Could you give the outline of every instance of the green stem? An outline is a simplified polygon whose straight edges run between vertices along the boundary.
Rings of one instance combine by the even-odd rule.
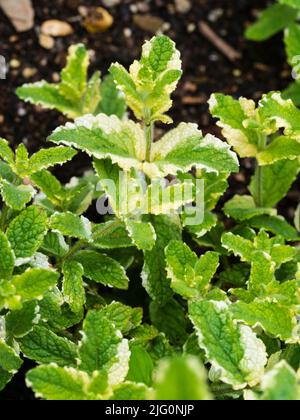
[[[256,163],[256,168],[254,180],[255,184],[255,198],[254,196],[256,206],[259,207],[263,207],[263,182],[264,170],[263,166],[260,166],[258,160]],[[266,147],[267,142],[267,138],[263,135],[261,135],[260,137],[259,135],[258,146],[258,152],[259,152],[263,151]]]
[[[153,123],[148,124],[150,125],[145,125],[146,146],[146,161],[149,162],[150,162],[151,156],[151,150],[153,141],[154,133],[154,127]]]
[[[6,227],[6,224],[8,216],[9,211],[9,207],[4,203],[2,209],[1,217],[0,222],[0,227],[2,231],[4,231]]]

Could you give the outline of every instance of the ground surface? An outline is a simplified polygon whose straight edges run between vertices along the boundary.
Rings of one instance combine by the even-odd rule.
[[[21,34],[16,32],[6,17],[0,12],[0,54],[4,56],[8,63],[19,61],[19,68],[10,68],[8,77],[5,81],[0,80],[0,136],[9,139],[14,145],[24,141],[32,152],[40,148],[51,131],[66,120],[55,112],[42,111],[21,102],[14,94],[16,87],[25,82],[37,81],[43,79],[50,81],[56,80],[57,73],[64,64],[68,45],[83,41],[93,53],[92,70],[99,69],[105,74],[111,62],[118,61],[127,66],[139,55],[141,45],[145,38],[149,38],[154,34],[141,28],[137,23],[136,15],[149,15],[159,17],[164,21],[165,33],[173,38],[182,54],[184,70],[184,76],[174,97],[174,106],[171,114],[176,124],[182,121],[196,122],[206,132],[219,133],[209,115],[206,102],[212,92],[219,91],[230,94],[258,99],[263,92],[282,89],[290,82],[290,71],[286,63],[281,35],[265,43],[255,44],[245,41],[243,34],[245,27],[254,20],[257,11],[264,8],[269,1],[262,0],[191,0],[192,8],[187,14],[179,13],[171,0],[132,1],[128,0],[121,0],[120,5],[109,10],[115,19],[114,24],[109,31],[99,34],[89,34],[82,24],[83,19],[78,10],[78,6],[101,6],[101,0],[32,0],[36,15],[34,30]],[[47,50],[40,46],[38,36],[41,22],[54,18],[70,22],[74,29],[74,34],[65,38],[57,38],[53,49]],[[207,22],[211,28],[241,54],[241,59],[234,62],[230,61],[209,42],[199,31],[198,25],[201,20]],[[90,162],[84,156],[80,156],[58,173],[62,179],[81,174]],[[242,172],[231,180],[230,195],[245,190],[245,182],[251,174],[251,162],[244,162]],[[30,396],[27,390],[24,394],[23,382],[18,381],[18,376],[2,395],[2,398],[21,399]],[[291,216],[300,194],[294,189],[280,207],[281,212]],[[23,77],[29,72],[25,69],[33,69],[35,74],[29,78]]]

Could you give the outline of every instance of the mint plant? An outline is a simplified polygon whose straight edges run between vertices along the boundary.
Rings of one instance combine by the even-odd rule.
[[[2,205],[0,223],[0,390],[4,389],[27,358],[36,364],[26,374],[26,385],[33,390],[37,398],[49,400],[209,400],[214,399],[299,400],[299,279],[299,235],[296,229],[277,213],[276,206],[289,189],[299,170],[299,111],[290,100],[284,100],[279,92],[264,95],[257,108],[252,101],[215,94],[210,101],[210,109],[229,144],[211,135],[204,136],[195,124],[182,123],[156,141],[155,123],[171,123],[168,112],[172,104],[171,96],[181,76],[180,55],[174,43],[166,36],[158,36],[145,43],[140,60],[134,62],[129,71],[117,63],[110,67],[111,78],[123,96],[136,120],[93,110],[54,131],[47,139],[56,145],[30,156],[23,144],[14,153],[4,139],[0,141],[0,179]],[[247,195],[234,197],[225,203],[222,216],[216,210],[217,203],[228,187],[228,176],[238,170],[237,154],[256,159],[256,170]],[[51,167],[66,162],[75,156],[79,149],[92,158],[93,169],[64,185],[51,173]],[[99,217],[88,218],[97,202]]]
[[[60,83],[55,84],[44,81],[31,84],[26,84],[18,88],[16,92],[19,98],[34,104],[50,109],[55,109],[61,112],[71,119],[90,113],[96,115],[101,112],[110,115],[116,115],[122,118],[126,110],[126,105],[124,99],[116,87],[111,77],[107,76],[101,83],[101,75],[98,70],[88,80],[88,70],[90,62],[89,54],[84,45],[79,44],[70,47],[66,67],[62,70]]]
[[[299,16],[300,4],[298,0],[277,0],[260,14],[256,22],[247,28],[245,35],[247,39],[254,41],[263,41],[271,37],[281,31],[287,28],[292,24],[296,22]]]

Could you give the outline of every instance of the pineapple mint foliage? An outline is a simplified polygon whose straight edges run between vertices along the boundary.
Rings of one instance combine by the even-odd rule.
[[[5,139],[0,140],[0,180],[2,204],[0,223],[0,390],[4,389],[27,358],[37,364],[26,373],[26,385],[32,389],[37,397],[48,400],[175,400],[248,399],[263,400],[300,400],[299,371],[300,366],[299,303],[299,222],[292,226],[277,213],[276,205],[287,193],[299,170],[299,110],[278,92],[265,95],[258,104],[243,98],[239,100],[219,94],[213,95],[210,101],[211,114],[217,119],[227,143],[211,135],[204,136],[195,124],[182,123],[154,142],[155,122],[170,123],[171,96],[181,75],[180,55],[172,41],[164,35],[145,42],[140,60],[134,62],[128,71],[118,63],[110,67],[109,85],[102,85],[102,101],[94,107],[100,86],[90,95],[86,80],[87,57],[82,46],[73,47],[60,85],[31,85],[19,89],[18,94],[25,99],[59,109],[75,120],[54,131],[48,139],[54,146],[30,156],[23,144],[14,153]],[[234,197],[225,203],[222,215],[215,210],[219,199],[226,191],[230,174],[239,170],[237,155],[256,159],[256,170],[247,195]],[[51,167],[71,160],[78,150],[86,152],[91,158],[94,169],[64,185],[50,172]],[[113,213],[90,221],[88,216],[97,199],[107,199]],[[191,208],[184,205],[198,202],[199,193],[204,207],[202,217],[190,224]],[[119,112],[121,98],[125,98],[134,120]],[[149,200],[155,190],[159,192],[154,201]],[[183,193],[189,187],[191,194],[187,199]],[[170,184],[160,182],[168,178],[175,180]],[[104,95],[106,90],[115,93],[109,97]],[[201,195],[198,180],[204,188]]]

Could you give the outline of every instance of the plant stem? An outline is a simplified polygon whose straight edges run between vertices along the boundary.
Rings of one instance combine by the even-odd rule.
[[[9,208],[4,202],[2,209],[1,217],[0,222],[0,227],[2,231],[4,231],[6,226],[7,219],[9,210]]]
[[[254,180],[255,184],[255,198],[254,196],[256,206],[259,207],[263,207],[263,182],[264,170],[263,166],[259,165],[259,163],[257,160],[256,164],[256,168]],[[263,151],[266,147],[267,142],[267,138],[263,135],[259,135],[258,146],[258,152],[259,152]]]
[[[150,162],[151,156],[151,151],[153,139],[154,133],[154,127],[153,123],[148,124],[150,125],[145,125],[146,146],[146,161],[149,162]]]

